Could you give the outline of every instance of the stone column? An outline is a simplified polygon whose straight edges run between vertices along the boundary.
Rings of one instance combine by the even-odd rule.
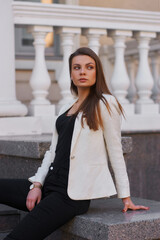
[[[128,95],[128,90],[130,82],[126,68],[125,62],[124,58],[125,44],[126,37],[130,37],[132,36],[132,32],[131,31],[119,30],[112,30],[108,32],[108,35],[113,38],[114,42],[115,54],[115,60],[113,73],[111,79],[111,86],[114,94],[123,106],[126,111],[126,113],[129,113],[130,114],[134,112],[134,105],[129,103],[128,99],[126,99],[127,93]]]
[[[62,98],[59,103],[58,106],[58,110],[59,110],[61,106],[72,99],[73,98],[70,91],[70,82],[69,65],[69,61],[68,63],[69,57],[73,51],[74,43],[74,39],[75,35],[80,34],[81,31],[80,28],[61,27],[60,28],[56,28],[56,32],[60,34],[61,38],[61,44],[63,52],[63,60],[61,73],[59,78],[58,81],[59,86],[60,86]]]
[[[0,31],[1,35],[0,40],[0,116],[4,117],[5,116],[23,116],[27,114],[27,107],[24,105],[19,101],[18,102],[16,98],[15,81],[15,46],[13,17],[12,8],[12,0],[9,0],[5,1],[1,1],[0,6],[0,19],[1,17],[0,26]]]
[[[88,41],[88,47],[92,49],[97,55],[99,55],[99,51],[100,45],[99,41],[101,36],[103,35],[107,35],[107,31],[104,29],[100,29],[88,28],[84,28],[82,31],[82,35],[85,35],[87,37]]]
[[[152,90],[152,97],[153,99],[156,103],[160,103],[160,86],[159,88],[158,84],[160,69],[160,52],[154,52],[150,55],[151,61],[151,66],[152,72],[154,83]]]
[[[32,92],[34,99],[30,102],[29,111],[30,115],[41,115],[45,114],[45,111],[47,111],[47,116],[50,106],[50,102],[47,98],[49,88],[51,84],[51,82],[49,74],[46,66],[44,50],[45,50],[45,37],[48,32],[52,32],[53,31],[52,27],[46,26],[31,26],[29,27],[28,28],[28,32],[32,33],[32,34],[34,38],[34,42],[33,44],[35,48],[35,62],[30,81],[30,84],[33,91]],[[53,109],[51,109],[52,113],[50,114],[53,114]]]
[[[135,106],[136,113],[149,114],[154,113],[158,113],[158,105],[154,103],[152,99],[151,98],[152,90],[154,82],[150,69],[148,59],[149,43],[151,39],[156,37],[156,34],[153,32],[134,32],[134,36],[137,40],[138,42],[139,56],[139,63],[138,70],[135,82],[138,92],[138,96],[139,98],[136,103],[136,108]]]

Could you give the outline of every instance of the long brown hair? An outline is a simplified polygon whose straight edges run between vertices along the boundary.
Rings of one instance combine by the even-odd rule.
[[[111,109],[108,102],[102,94],[107,94],[112,95],[106,83],[102,66],[101,62],[99,58],[94,51],[93,51],[89,48],[85,47],[81,47],[71,54],[69,58],[69,67],[70,75],[71,77],[72,65],[72,59],[76,56],[82,55],[86,55],[90,57],[95,60],[96,66],[96,82],[92,87],[91,85],[89,94],[80,106],[77,112],[82,111],[82,127],[83,125],[83,118],[86,118],[87,123],[90,129],[97,130],[98,130],[99,126],[103,128],[103,123],[100,110],[99,101],[101,99],[106,106],[106,107],[110,115],[111,115]],[[76,86],[74,84],[72,80],[71,81],[71,87],[70,85],[71,92],[78,96],[78,90]],[[116,98],[120,112],[123,114],[123,109],[117,99]]]

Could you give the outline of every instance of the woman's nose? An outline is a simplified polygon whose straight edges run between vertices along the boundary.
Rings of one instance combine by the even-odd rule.
[[[81,74],[85,74],[85,70],[82,66],[80,73]]]

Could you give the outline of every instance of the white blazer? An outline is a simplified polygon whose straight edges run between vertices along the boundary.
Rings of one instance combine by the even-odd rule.
[[[108,197],[117,193],[119,198],[122,198],[130,196],[129,182],[121,144],[121,115],[116,100],[113,96],[106,94],[103,95],[107,100],[111,109],[111,117],[103,102],[100,99],[100,108],[104,126],[104,131],[100,128],[96,131],[90,129],[85,120],[84,123],[84,127],[81,126],[81,119],[82,113],[80,112],[77,116],[75,122],[71,145],[69,174],[67,191],[70,198],[75,200],[90,199]],[[49,151],[47,151],[42,162],[41,167],[39,167],[35,176],[29,178],[29,181],[34,182],[39,182],[43,185],[46,176],[50,165],[54,161],[55,155],[55,151],[58,138],[56,127],[54,127],[52,142]],[[114,172],[116,184],[116,188],[108,167],[108,158],[110,161]],[[62,107],[59,115],[60,115],[70,108],[76,100]]]

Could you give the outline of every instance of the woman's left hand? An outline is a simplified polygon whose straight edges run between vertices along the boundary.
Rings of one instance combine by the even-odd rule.
[[[127,197],[122,199],[124,206],[123,210],[122,211],[122,212],[126,212],[128,209],[135,210],[144,209],[142,210],[147,210],[150,208],[145,206],[139,205],[135,205],[132,201],[130,197]]]

